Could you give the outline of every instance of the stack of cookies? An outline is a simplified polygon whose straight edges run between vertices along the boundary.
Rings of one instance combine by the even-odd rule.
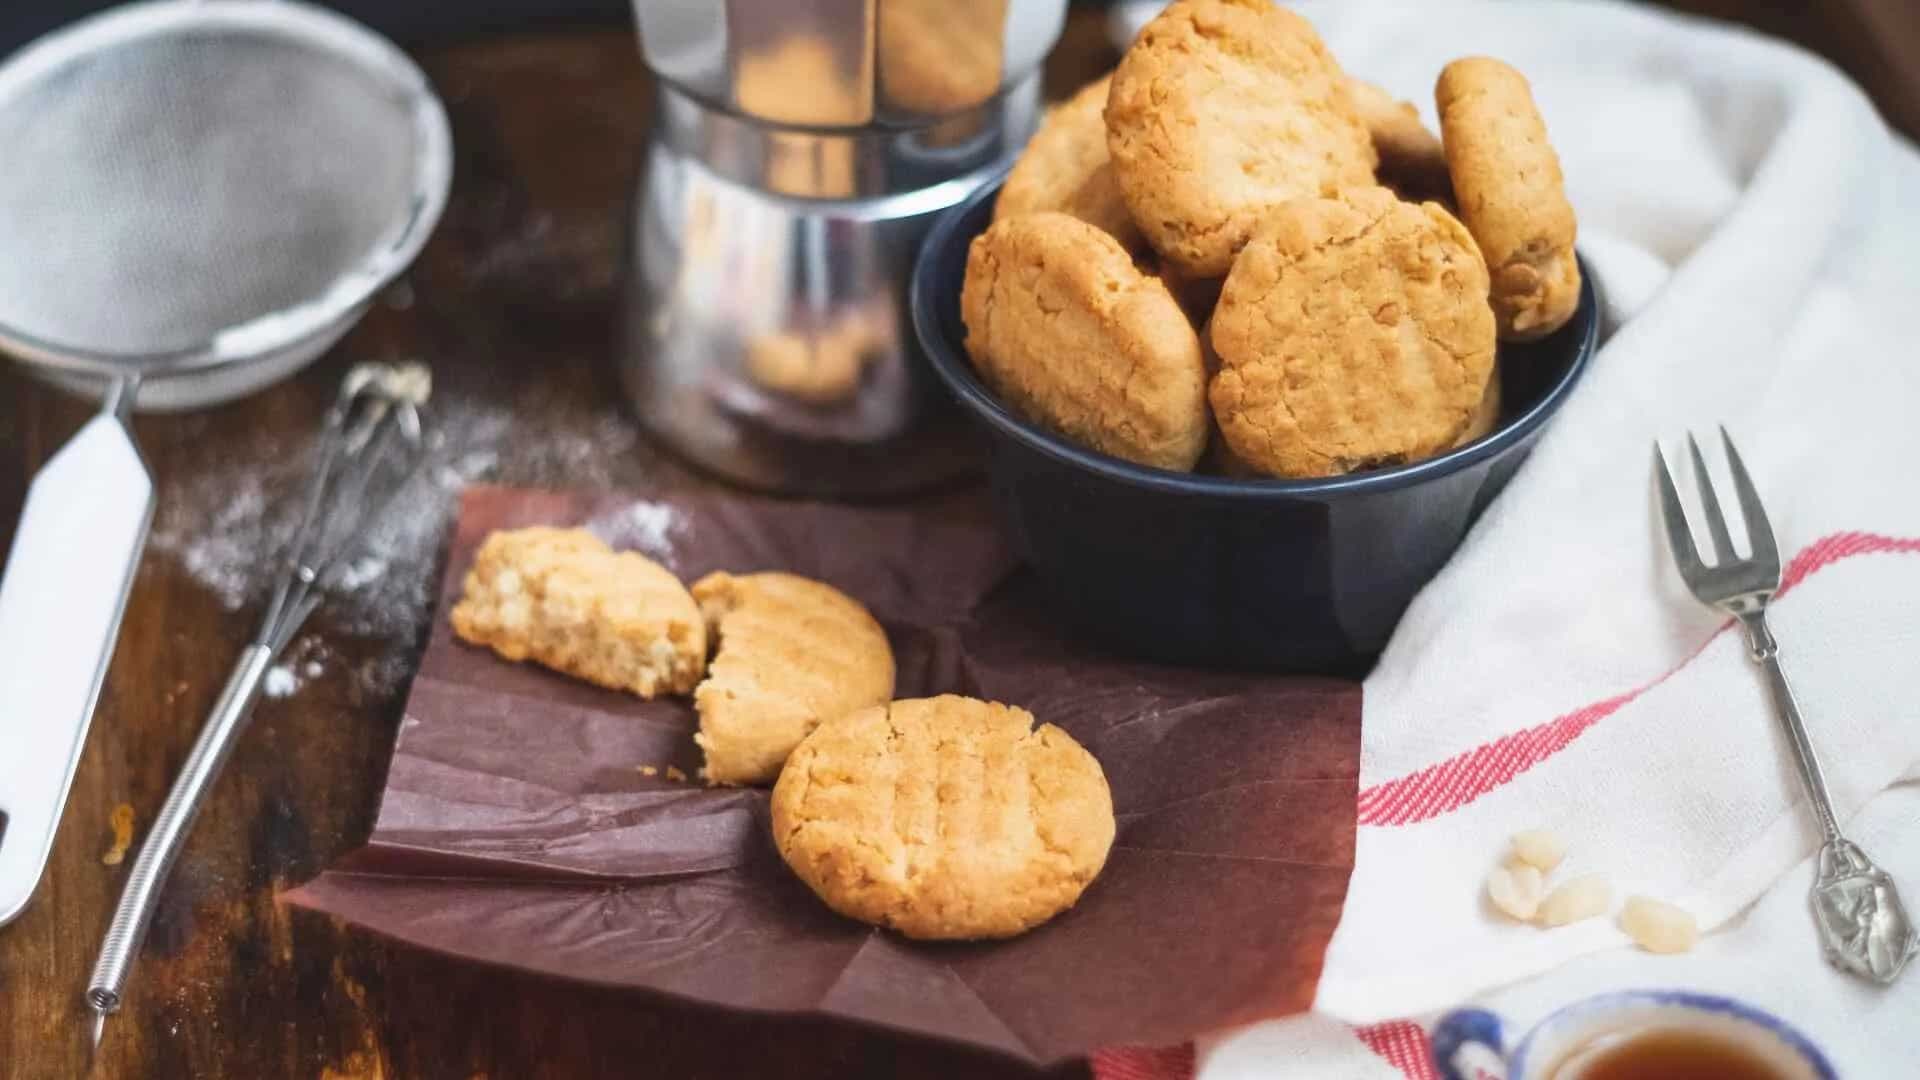
[[[861,603],[827,584],[785,572],[710,573],[687,587],[667,568],[635,552],[616,552],[587,530],[534,527],[492,533],[482,542],[450,618],[456,635],[512,661],[529,660],[594,684],[647,698],[690,693],[698,718],[705,780],[718,786],[772,783],[772,836],[784,860],[830,907],[848,916],[924,939],[996,938],[1018,934],[1071,907],[1102,868],[1116,832],[1111,795],[1099,762],[1065,732],[1016,707],[956,696],[894,701],[895,663],[885,631]]]
[[[1499,419],[1498,341],[1535,341],[1564,325],[1579,303],[1574,221],[1556,157],[1524,76],[1493,58],[1466,58],[1445,67],[1435,89],[1442,134],[1428,132],[1414,107],[1342,71],[1307,20],[1269,0],[1177,0],[1143,30],[1115,70],[1052,110],[1007,178],[988,229],[971,243],[961,301],[967,349],[982,380],[1018,414],[1099,452],[1159,469],[1298,478],[1336,475],[1428,458],[1488,433]]]

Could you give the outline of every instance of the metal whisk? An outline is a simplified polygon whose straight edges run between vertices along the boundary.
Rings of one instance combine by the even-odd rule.
[[[147,930],[158,896],[198,812],[247,721],[271,664],[329,593],[340,588],[364,549],[363,536],[400,496],[426,456],[422,410],[431,390],[431,376],[426,366],[362,364],[350,370],[326,415],[297,527],[285,550],[271,603],[250,645],[243,651],[136,858],[108,929],[85,996],[94,1014],[92,1041],[97,1051],[107,1016],[118,1009],[129,970]]]

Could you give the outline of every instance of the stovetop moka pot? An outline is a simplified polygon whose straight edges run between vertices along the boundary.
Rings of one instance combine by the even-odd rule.
[[[699,465],[749,487],[852,498],[912,491],[973,466],[971,442],[918,357],[904,302],[912,261],[931,219],[969,194],[1027,140],[1039,118],[1039,63],[1059,36],[1066,0],[635,0],[642,52],[659,81],[651,139],[631,205],[623,298],[622,381],[640,419],[658,438]]]

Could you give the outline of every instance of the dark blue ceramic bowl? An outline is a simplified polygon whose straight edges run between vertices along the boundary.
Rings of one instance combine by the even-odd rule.
[[[1372,663],[1414,595],[1446,562],[1478,515],[1503,488],[1583,374],[1595,348],[1599,308],[1589,272],[1576,315],[1559,332],[1537,343],[1500,346],[1504,415],[1495,432],[1464,447],[1415,464],[1320,480],[1247,480],[1172,472],[1126,462],[1080,446],[1012,414],[978,379],[964,350],[959,302],[968,244],[989,222],[997,181],[955,207],[933,227],[919,256],[911,285],[911,306],[919,339],[938,376],[991,437],[991,485],[1012,541],[1045,583],[1063,620],[1111,648],[1142,658],[1193,666],[1357,674]]]

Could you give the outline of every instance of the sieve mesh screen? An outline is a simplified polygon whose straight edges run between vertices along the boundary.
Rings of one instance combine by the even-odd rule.
[[[141,355],[199,346],[227,328],[315,299],[405,228],[413,192],[416,132],[405,101],[351,62],[264,30],[225,26],[176,28],[74,57],[0,104],[0,323],[53,343],[99,352]]]

